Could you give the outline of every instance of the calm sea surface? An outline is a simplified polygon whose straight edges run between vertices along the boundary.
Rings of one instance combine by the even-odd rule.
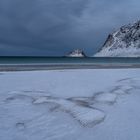
[[[97,57],[89,58],[75,58],[59,57],[0,57],[0,64],[60,64],[58,63],[63,64],[74,64],[78,63],[83,64],[89,63],[90,64],[104,64],[109,63],[107,64],[116,63],[125,63],[130,64],[128,63],[133,64],[140,64],[140,58],[95,58]]]

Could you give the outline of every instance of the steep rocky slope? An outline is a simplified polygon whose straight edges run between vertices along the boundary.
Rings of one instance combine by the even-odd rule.
[[[135,22],[135,23],[124,26],[122,26],[119,30],[114,32],[115,33],[110,34],[107,39],[103,46],[94,56],[99,57],[140,57],[140,21]]]

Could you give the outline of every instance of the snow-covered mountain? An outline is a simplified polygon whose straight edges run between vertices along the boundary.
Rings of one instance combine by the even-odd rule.
[[[103,46],[94,56],[99,57],[140,57],[140,21],[138,21],[136,22],[122,27],[117,31],[109,35],[104,45]]]
[[[65,56],[68,57],[86,57],[85,53],[81,50],[77,49],[71,52],[67,55]]]

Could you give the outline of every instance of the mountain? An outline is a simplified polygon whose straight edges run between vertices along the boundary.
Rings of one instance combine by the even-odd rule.
[[[118,31],[116,31],[108,36],[108,37],[102,48],[93,56],[98,57],[140,57],[140,21],[136,21],[138,22],[121,27]]]
[[[77,49],[71,52],[67,55],[65,56],[68,57],[86,57],[85,53],[81,50]]]

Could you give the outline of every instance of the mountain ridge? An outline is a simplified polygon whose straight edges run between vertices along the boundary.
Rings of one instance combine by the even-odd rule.
[[[123,26],[118,30],[109,35],[103,46],[94,56],[97,57],[140,57],[140,20],[132,24],[130,24]]]

